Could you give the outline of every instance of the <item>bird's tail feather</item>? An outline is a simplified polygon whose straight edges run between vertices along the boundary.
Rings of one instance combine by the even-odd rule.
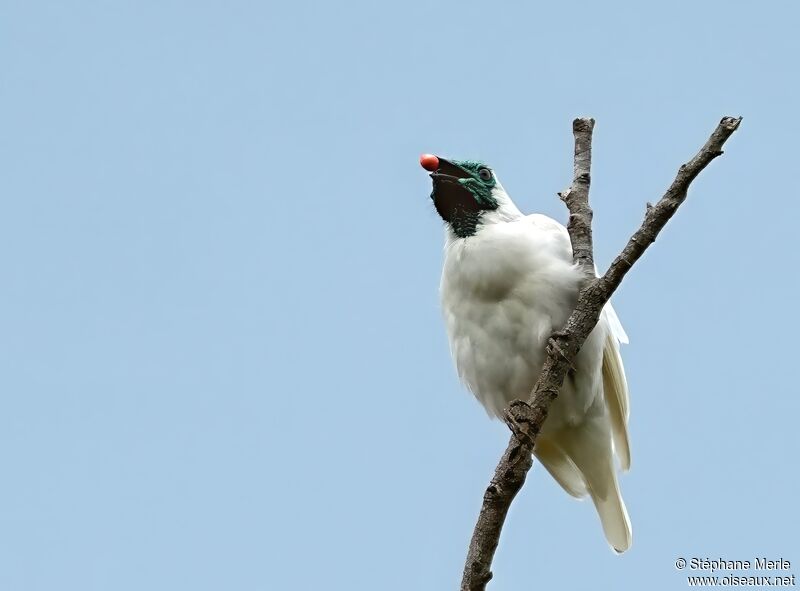
[[[534,453],[537,458],[553,477],[567,493],[576,498],[586,497],[588,491],[582,474],[575,464],[563,450],[544,436],[539,436],[536,442]]]
[[[625,552],[630,547],[632,540],[631,526],[628,515],[617,484],[616,476],[614,473],[612,486],[602,496],[589,487],[589,491],[601,521],[606,539],[617,553]]]
[[[540,440],[536,445],[545,453],[536,455],[566,491],[574,496],[584,496],[575,493],[587,492],[592,499],[600,518],[606,539],[617,553],[625,552],[631,546],[632,536],[630,521],[619,488],[613,458],[609,428],[606,421],[601,417],[591,417],[579,425],[567,428],[546,438],[546,443],[540,447]],[[581,477],[583,486],[575,484],[575,476]],[[552,453],[550,448],[556,449],[559,453]]]

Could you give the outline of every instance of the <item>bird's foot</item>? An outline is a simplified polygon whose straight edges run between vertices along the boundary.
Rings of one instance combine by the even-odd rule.
[[[536,431],[531,428],[533,424],[533,409],[527,402],[520,400],[515,400],[510,403],[508,408],[503,411],[503,419],[517,439],[532,445],[535,439]]]

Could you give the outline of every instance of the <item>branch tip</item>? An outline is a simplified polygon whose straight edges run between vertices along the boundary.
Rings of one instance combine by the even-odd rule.
[[[736,130],[740,125],[743,118],[742,116],[736,117],[728,116],[724,116],[720,122],[720,125],[724,126],[732,132]]]
[[[586,118],[575,118],[573,121],[573,132],[579,132],[592,131],[595,124],[595,119],[590,117]]]

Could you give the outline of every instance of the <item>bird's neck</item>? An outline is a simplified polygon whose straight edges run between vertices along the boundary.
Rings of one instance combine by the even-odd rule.
[[[448,223],[448,231],[457,238],[467,238],[475,235],[483,222],[482,218],[488,212],[484,211],[469,211],[462,209],[458,209]]]
[[[495,209],[475,211],[458,210],[448,224],[448,232],[453,239],[466,238],[476,235],[483,227],[496,224],[509,222],[523,217],[523,215],[503,189],[499,187],[492,195],[498,205]]]

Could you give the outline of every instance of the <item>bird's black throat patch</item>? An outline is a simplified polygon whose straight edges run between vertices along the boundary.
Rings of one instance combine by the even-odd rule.
[[[457,163],[439,159],[439,168],[430,175],[433,181],[433,190],[431,194],[436,210],[442,219],[449,224],[456,236],[463,238],[473,236],[476,232],[484,212],[496,209],[498,205],[491,195],[491,189],[495,183],[494,178],[483,180],[478,179],[478,171],[484,165],[467,161]]]
[[[463,238],[474,235],[476,233],[482,211],[484,211],[474,198],[471,192],[464,186],[448,180],[434,178],[432,196],[435,208],[444,221],[450,225],[453,231],[458,237]]]

